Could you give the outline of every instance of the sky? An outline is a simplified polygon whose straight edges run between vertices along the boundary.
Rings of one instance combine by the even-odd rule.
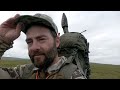
[[[120,65],[120,34],[120,11],[0,11],[0,24],[9,18],[14,16],[15,14],[26,15],[33,15],[37,13],[47,14],[48,15],[53,18],[53,20],[56,24],[58,28],[60,35],[64,34],[61,26],[61,22],[62,14],[65,13],[67,17],[68,21],[68,28],[70,32],[79,32],[79,33],[85,30],[87,30],[86,32],[82,33],[87,39],[90,44],[89,49],[90,53],[89,54],[89,58],[90,62],[106,64],[109,64]],[[21,32],[21,34],[19,38],[14,41],[14,43],[13,48],[10,49],[5,52],[3,56],[8,57],[27,58],[29,58],[27,49],[27,45],[25,41],[26,37],[24,33]]]

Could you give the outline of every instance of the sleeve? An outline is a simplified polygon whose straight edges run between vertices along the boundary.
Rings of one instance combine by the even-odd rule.
[[[22,76],[24,72],[25,68],[28,68],[27,64],[23,65],[18,65],[15,67],[8,68],[0,67],[0,79],[22,79]]]
[[[72,73],[71,79],[87,79],[85,75],[78,69],[76,69],[73,74]]]
[[[20,78],[18,73],[16,69],[12,68],[6,68],[0,67],[0,79],[19,79]]]

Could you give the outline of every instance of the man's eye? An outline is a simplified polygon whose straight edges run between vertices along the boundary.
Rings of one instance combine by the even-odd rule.
[[[27,44],[31,44],[33,42],[31,41],[27,41]]]
[[[41,40],[46,40],[42,38],[43,39],[38,39]]]
[[[39,38],[41,39],[37,39],[40,41],[47,40],[44,38]]]

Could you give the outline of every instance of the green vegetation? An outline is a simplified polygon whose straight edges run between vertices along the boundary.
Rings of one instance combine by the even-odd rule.
[[[18,65],[21,65],[26,64],[32,62],[29,60],[0,60],[0,67],[14,67]]]
[[[90,64],[91,66],[91,77],[90,75],[91,79],[120,79],[120,65],[115,65],[101,64],[92,63]],[[0,62],[0,66],[3,67],[15,67],[16,65],[20,65],[32,62],[29,60],[1,60]]]
[[[89,64],[91,65],[91,79],[120,79],[120,65],[114,65],[104,64],[100,64],[93,63]]]

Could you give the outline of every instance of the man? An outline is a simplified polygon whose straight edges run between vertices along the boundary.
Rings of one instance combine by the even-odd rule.
[[[52,18],[44,14],[36,14],[33,16],[27,15],[21,16],[17,14],[12,18],[11,18],[4,22],[0,25],[0,56],[1,58],[5,51],[11,48],[12,48],[13,42],[16,39],[20,36],[20,32],[23,31],[26,35],[26,42],[28,46],[28,53],[32,63],[30,64],[22,65],[12,68],[0,68],[0,78],[3,79],[86,79],[86,78],[82,72],[78,69],[76,65],[73,64],[68,62],[66,58],[64,56],[58,57],[58,55],[57,48],[58,48],[60,44],[60,40],[57,27],[53,21]]]

